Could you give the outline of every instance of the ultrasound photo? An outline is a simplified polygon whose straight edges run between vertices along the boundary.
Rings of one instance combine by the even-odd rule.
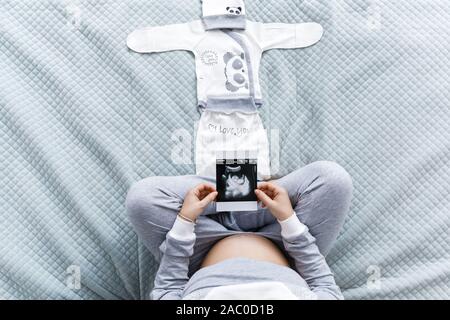
[[[257,209],[257,199],[254,191],[257,186],[257,159],[217,159],[216,166],[216,179],[218,195],[217,200],[217,211],[253,211]]]

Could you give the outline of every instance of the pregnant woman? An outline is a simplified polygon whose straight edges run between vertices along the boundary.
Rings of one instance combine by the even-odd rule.
[[[262,205],[256,212],[236,212],[216,213],[214,200],[217,195],[212,179],[195,176],[179,177],[151,177],[137,182],[129,189],[126,204],[129,217],[140,239],[160,263],[150,299],[343,299],[342,295],[324,258],[329,252],[342,226],[350,205],[352,193],[352,179],[343,168],[332,162],[315,162],[275,181],[260,183],[255,192]]]

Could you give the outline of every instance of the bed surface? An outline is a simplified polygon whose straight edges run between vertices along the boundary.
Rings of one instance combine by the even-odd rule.
[[[66,0],[20,1],[0,0],[0,298],[11,299],[61,298],[74,299],[145,299],[148,295],[156,268],[153,258],[138,241],[126,217],[124,201],[127,190],[134,181],[153,175],[194,174],[194,164],[174,164],[171,160],[175,133],[194,135],[194,125],[197,120],[194,58],[187,51],[142,56],[128,50],[125,41],[127,34],[139,27],[189,21],[200,17],[200,1],[187,6],[184,0]],[[347,299],[429,299],[450,298],[450,59],[450,2],[437,0],[401,1],[340,0],[336,1],[247,0],[247,9],[250,20],[269,22],[320,22],[325,28],[324,38],[318,45],[304,50],[273,50],[264,55],[261,68],[261,78],[265,104],[261,111],[265,126],[280,136],[280,176],[315,160],[333,160],[345,167],[353,177],[355,189],[352,208],[341,234],[328,260]],[[71,286],[78,270],[81,276],[81,288]]]

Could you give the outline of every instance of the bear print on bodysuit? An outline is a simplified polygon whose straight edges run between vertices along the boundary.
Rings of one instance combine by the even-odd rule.
[[[238,55],[228,52],[224,56],[225,68],[226,84],[226,88],[228,91],[235,92],[239,90],[240,88],[244,88],[248,89],[249,87],[248,81],[248,77],[244,68],[244,57],[245,59],[244,53]]]

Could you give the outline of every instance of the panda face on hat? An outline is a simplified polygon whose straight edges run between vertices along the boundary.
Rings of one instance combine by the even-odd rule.
[[[246,25],[245,9],[245,5],[244,0],[202,0],[203,6],[203,15],[202,20],[204,24],[206,30],[223,29],[245,29]]]
[[[242,7],[227,7],[226,9],[229,14],[236,15],[241,15],[242,11]]]

